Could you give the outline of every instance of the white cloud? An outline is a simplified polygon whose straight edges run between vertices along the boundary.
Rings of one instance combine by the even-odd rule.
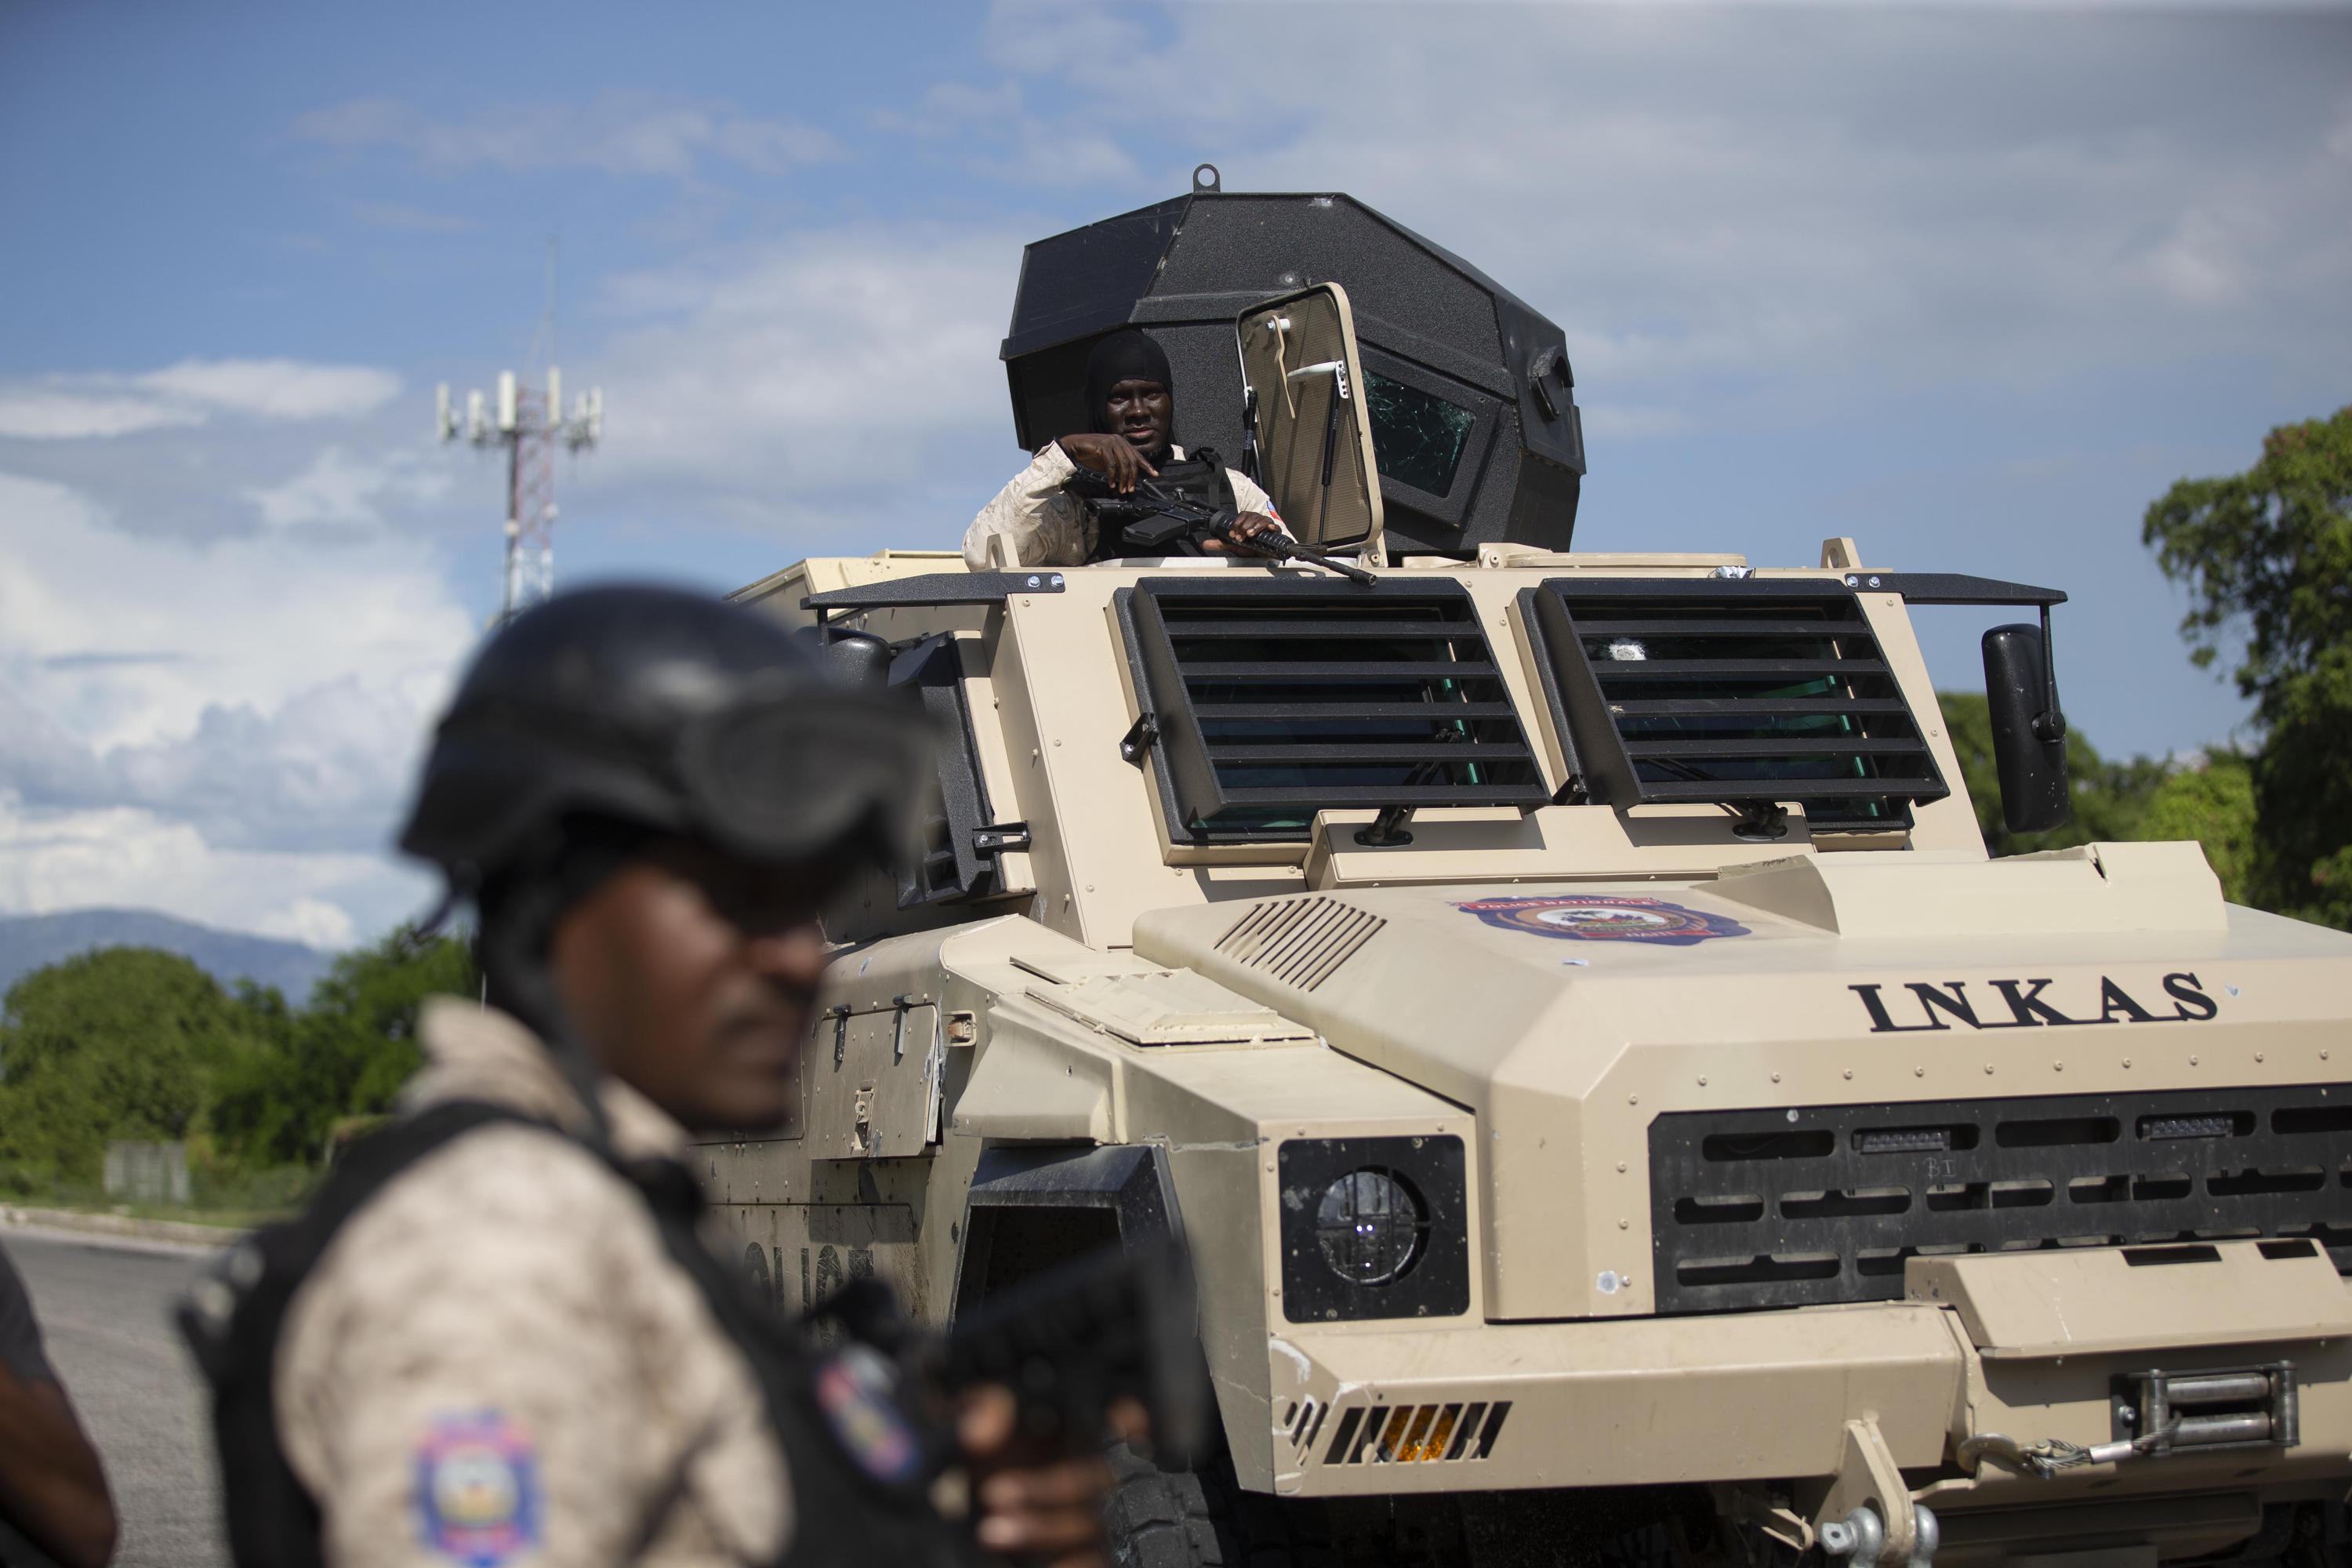
[[[377,457],[358,456],[337,445],[321,450],[305,468],[278,484],[247,490],[267,524],[278,529],[317,523],[369,528],[383,523],[382,508],[390,500],[422,506],[437,500],[449,490],[452,481],[446,465],[435,464],[425,453],[398,449]]]
[[[1155,190],[1180,191],[1194,154],[1220,163],[1228,190],[1346,190],[1475,262],[1567,328],[1579,382],[1594,396],[1671,397],[1704,424],[1691,390],[1765,408],[1843,386],[1869,393],[2144,372],[2207,356],[2271,355],[2315,374],[2352,353],[2352,118],[2339,68],[2352,36],[2342,12],[2224,16],[2176,11],[1883,8],[1496,7],[1180,6],[1150,30],[1131,11],[1022,3],[997,6],[993,57],[1027,79],[1014,103],[1045,119],[1044,143],[1117,127],[1119,95],[1136,79],[1186,82],[1156,104],[1152,141],[1187,155],[1155,172]],[[1192,63],[1307,58],[1345,95],[1294,91],[1288,78]],[[1061,170],[1042,155],[1027,177],[1049,186]]]
[[[452,170],[488,166],[512,173],[583,167],[618,175],[679,177],[693,174],[704,162],[726,163],[754,174],[772,174],[841,156],[841,146],[828,132],[793,120],[747,116],[725,106],[686,102],[632,92],[609,92],[583,105],[547,103],[503,108],[464,119],[440,120],[410,104],[386,97],[353,100],[306,113],[295,121],[294,133],[303,140],[352,151],[389,147],[431,167]]]
[[[748,522],[846,521],[969,479],[945,454],[985,440],[1000,458],[1011,448],[997,341],[1019,263],[1020,239],[1010,233],[972,234],[911,225],[810,234],[725,258],[710,266],[635,275],[612,286],[611,307],[634,320],[598,352],[596,379],[607,388],[616,437],[596,460],[593,482],[721,496]]]
[[[320,947],[341,948],[423,910],[433,894],[432,878],[379,855],[294,853],[220,848],[209,844],[192,826],[161,814],[131,808],[50,810],[31,807],[0,789],[0,911],[29,914],[94,906],[148,908],[218,928],[291,938]]]
[[[960,82],[935,83],[909,110],[887,110],[875,118],[880,129],[914,137],[953,163],[979,176],[1055,186],[1118,189],[1136,184],[1142,174],[1133,156],[1106,130],[1039,115],[1027,108],[1021,82],[1009,79],[984,89]]]
[[[378,535],[310,547],[280,533],[202,543],[128,536],[97,505],[63,486],[0,474],[0,705],[12,742],[0,754],[0,785],[29,811],[68,814],[126,809],[149,814],[156,827],[193,832],[207,848],[368,856],[388,842],[425,732],[475,631],[429,552],[406,539]]]
[[[258,934],[283,937],[322,951],[342,951],[356,945],[357,931],[352,915],[342,908],[314,897],[298,897],[278,910],[268,912],[254,922],[253,928]]]
[[[997,0],[992,5],[987,33],[988,56],[1003,68],[1029,76],[1087,71],[1103,72],[1126,82],[1135,79],[1134,68],[1149,51],[1150,37],[1140,6],[1115,7],[1058,0]]]
[[[202,424],[205,416],[200,411],[139,397],[74,393],[33,387],[0,392],[0,437],[43,440],[115,437],[151,429]]]
[[[281,423],[352,418],[375,412],[399,395],[401,378],[379,368],[269,360],[190,360],[148,373],[50,376],[0,385],[0,437],[44,440],[104,438],[157,429],[202,426],[219,414]]]
[[[305,849],[363,849],[383,845],[408,789],[429,711],[417,702],[432,685],[427,680],[348,675],[299,692],[272,711],[247,705],[207,705],[192,731],[109,751],[100,759],[110,798],[189,820],[214,844]]]
[[[297,421],[356,416],[373,412],[392,401],[402,390],[400,377],[373,367],[317,364],[281,359],[186,361],[133,378],[134,384],[169,398],[205,408],[269,419]]]

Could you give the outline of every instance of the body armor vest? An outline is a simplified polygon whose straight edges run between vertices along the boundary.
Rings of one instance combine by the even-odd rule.
[[[495,1104],[459,1101],[432,1107],[361,1142],[341,1159],[311,1205],[295,1220],[261,1230],[238,1245],[180,1310],[181,1326],[211,1387],[230,1549],[237,1568],[324,1568],[321,1509],[291,1468],[279,1439],[274,1405],[277,1345],[296,1292],[344,1224],[404,1171],[459,1136],[492,1123],[523,1123],[570,1138],[547,1123]],[[940,1519],[918,1489],[876,1479],[845,1446],[817,1392],[838,1361],[811,1348],[698,1238],[702,1196],[688,1170],[666,1161],[632,1164],[575,1138],[611,1166],[645,1199],[672,1262],[694,1280],[721,1330],[753,1368],[785,1462],[793,1498],[793,1531],[773,1568],[841,1568],[883,1562],[936,1568],[971,1568],[983,1562],[968,1532]]]
[[[1218,453],[1206,447],[1191,449],[1187,458],[1159,463],[1158,484],[1181,500],[1213,511],[1236,510],[1237,504],[1231,476]],[[1087,563],[1097,563],[1143,552],[1154,556],[1204,554],[1199,538],[1188,534],[1172,542],[1141,551],[1128,545],[1123,526],[1097,516],[1089,505],[1095,540]]]

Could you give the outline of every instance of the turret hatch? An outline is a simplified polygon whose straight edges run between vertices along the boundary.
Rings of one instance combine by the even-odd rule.
[[[1382,510],[1366,387],[1347,295],[1339,284],[1327,283],[1265,302],[1240,316],[1236,328],[1246,407],[1244,428],[1259,478],[1293,533],[1308,547],[1324,552],[1351,547],[1374,563],[1381,561]]]

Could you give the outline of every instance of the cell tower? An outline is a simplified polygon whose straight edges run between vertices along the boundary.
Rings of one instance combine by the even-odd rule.
[[[561,371],[551,366],[547,370],[544,394],[521,384],[515,372],[502,371],[498,377],[494,410],[481,391],[467,392],[462,421],[446,383],[437,388],[436,432],[444,443],[462,437],[476,447],[505,447],[509,468],[500,625],[527,605],[550,596],[554,584],[552,532],[558,511],[554,497],[554,451],[559,443],[572,453],[594,447],[601,441],[604,408],[601,388],[578,396],[568,417],[562,411]]]

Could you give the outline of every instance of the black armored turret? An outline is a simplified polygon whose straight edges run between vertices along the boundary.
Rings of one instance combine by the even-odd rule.
[[[1092,426],[1084,400],[1084,363],[1097,337],[1129,323],[1146,329],[1167,350],[1177,382],[1177,438],[1237,460],[1244,448],[1244,394],[1234,334],[1236,317],[1258,301],[1310,285],[1336,281],[1349,293],[1365,373],[1390,552],[1467,554],[1482,544],[1509,541],[1563,551],[1570,546],[1586,460],[1562,330],[1474,267],[1346,195],[1225,195],[1205,164],[1191,194],[1028,245],[1008,336],[1003,344],[1018,439],[1024,450]]]

